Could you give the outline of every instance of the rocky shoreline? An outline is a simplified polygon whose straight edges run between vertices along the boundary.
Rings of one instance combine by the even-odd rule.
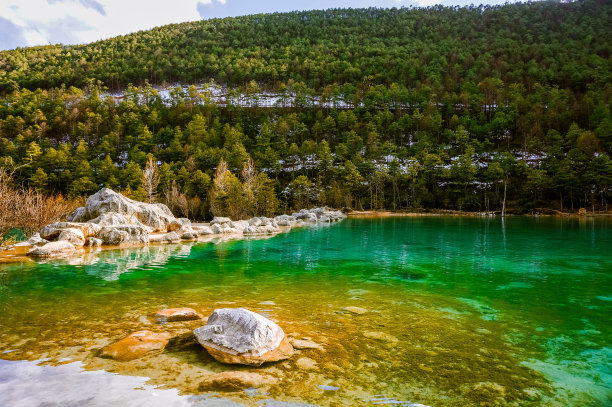
[[[55,222],[44,227],[36,234],[26,241],[7,247],[0,255],[27,256],[33,258],[49,258],[70,256],[79,253],[85,248],[113,248],[125,246],[140,246],[152,243],[174,243],[210,240],[212,238],[242,238],[252,236],[271,236],[293,228],[311,224],[336,222],[346,218],[344,213],[326,208],[303,209],[290,215],[284,214],[273,218],[256,217],[246,220],[235,220],[225,217],[214,217],[210,223],[195,224],[186,218],[176,218],[165,204],[157,203],[150,204],[130,199],[108,188],[104,188],[88,198],[85,206],[78,208],[68,216],[66,222]]]

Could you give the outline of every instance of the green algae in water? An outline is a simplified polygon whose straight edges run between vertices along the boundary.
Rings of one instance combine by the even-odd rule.
[[[366,405],[385,402],[442,406],[469,405],[609,405],[611,400],[610,325],[612,287],[611,226],[610,221],[515,218],[505,219],[437,218],[391,218],[387,219],[350,219],[337,225],[299,229],[270,239],[146,247],[89,253],[80,258],[0,265],[0,358],[11,360],[79,361],[90,371],[106,370],[127,376],[149,377],[149,384],[177,390],[188,397],[212,397],[199,389],[199,383],[211,374],[235,369],[264,374],[278,381],[254,392],[223,393],[222,398],[249,405],[271,401],[325,405]],[[152,314],[162,307],[189,306],[206,315],[220,307],[246,307],[276,320],[293,339],[311,338],[324,349],[299,350],[291,360],[256,368],[224,366],[214,361],[189,333],[202,321],[156,324]],[[175,337],[163,353],[127,363],[96,358],[97,349],[140,329],[169,332]],[[362,316],[341,312],[348,305],[368,309]],[[339,389],[328,392],[325,385]]]

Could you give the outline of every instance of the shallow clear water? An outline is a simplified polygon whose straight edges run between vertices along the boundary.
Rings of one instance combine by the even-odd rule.
[[[88,253],[82,257],[38,263],[0,264],[0,359],[40,361],[49,366],[28,379],[17,380],[15,362],[0,362],[0,405],[17,405],[26,387],[29,394],[50,394],[46,381],[56,364],[79,361],[68,378],[103,370],[120,374],[112,379],[127,378],[121,389],[139,386],[138,392],[176,391],[176,405],[211,405],[204,402],[256,405],[281,405],[281,401],[319,405],[410,405],[414,403],[435,406],[476,405],[557,405],[604,406],[612,403],[612,222],[604,219],[506,218],[404,218],[350,219],[338,224],[304,228],[267,239],[159,246]],[[151,315],[160,308],[189,306],[206,315],[220,307],[246,307],[276,320],[291,338],[311,338],[325,349],[301,350],[290,360],[257,368],[239,368],[270,376],[276,383],[264,388],[234,393],[210,393],[199,390],[199,383],[213,373],[237,369],[217,363],[191,339],[190,331],[203,323],[197,321],[157,324]],[[175,335],[163,353],[126,363],[96,357],[98,349],[142,328]],[[120,389],[126,405],[141,405],[146,398]],[[343,311],[347,305],[368,309],[362,316]],[[136,377],[149,378],[146,386],[131,384]]]

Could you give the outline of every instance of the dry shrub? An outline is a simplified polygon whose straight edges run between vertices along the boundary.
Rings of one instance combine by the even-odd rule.
[[[174,215],[181,215],[186,218],[188,218],[190,213],[190,209],[188,200],[185,194],[181,192],[178,186],[174,180],[170,187],[165,192],[165,198],[166,204]]]
[[[0,241],[9,229],[17,228],[21,229],[29,236],[47,224],[62,220],[82,203],[82,199],[69,199],[61,195],[46,195],[34,189],[15,186],[12,182],[11,174],[4,169],[0,167]]]

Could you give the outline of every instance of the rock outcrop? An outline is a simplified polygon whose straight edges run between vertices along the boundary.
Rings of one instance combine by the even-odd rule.
[[[88,198],[85,206],[78,208],[68,216],[68,222],[56,222],[42,228],[40,234],[27,241],[14,246],[33,247],[28,251],[29,255],[47,257],[67,253],[76,247],[87,246],[96,247],[102,245],[138,245],[150,243],[175,243],[198,240],[201,236],[225,238],[248,236],[271,236],[280,232],[285,228],[297,227],[307,223],[334,222],[347,217],[341,212],[324,208],[304,209],[292,215],[281,215],[274,218],[254,217],[248,220],[233,221],[227,217],[216,217],[207,225],[193,225],[188,218],[175,218],[167,206],[159,203],[151,204],[132,200],[107,188],[103,188]],[[61,244],[46,246],[49,241],[65,242],[71,245]]]
[[[230,364],[240,364],[258,366],[266,362],[271,362],[286,359],[292,356],[294,351],[284,332],[277,324],[262,316],[251,311],[241,308],[216,309],[209,318],[207,325],[194,330],[194,334],[199,343],[219,362]]]
[[[103,358],[109,358],[120,361],[127,361],[143,357],[147,355],[162,352],[169,340],[170,336],[164,333],[156,333],[146,330],[135,332],[115,343],[104,347],[100,352],[99,356]]]

